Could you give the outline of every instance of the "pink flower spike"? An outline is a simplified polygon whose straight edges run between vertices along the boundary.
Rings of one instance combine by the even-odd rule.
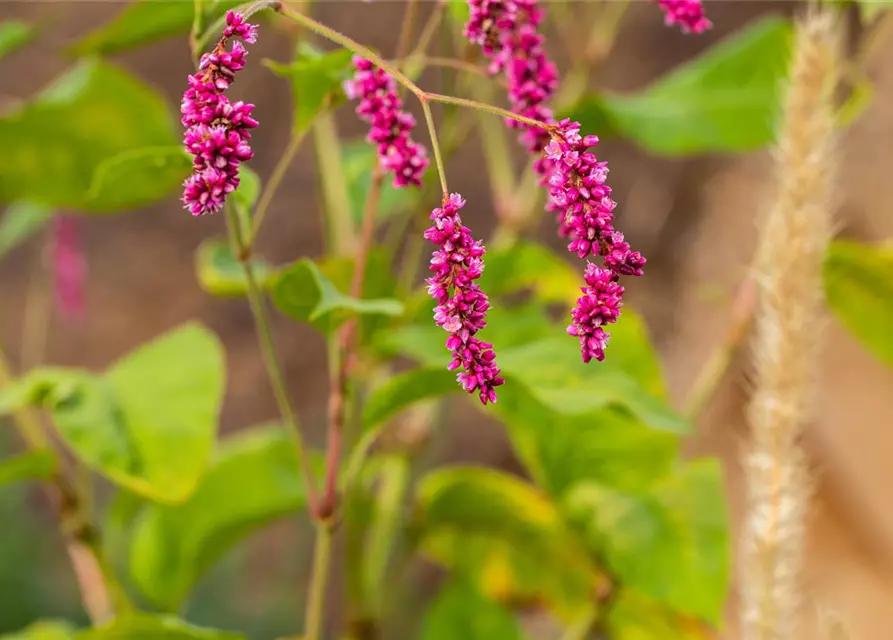
[[[227,50],[228,38],[239,37],[249,44],[257,41],[257,26],[245,22],[243,14],[230,10],[226,16],[226,27],[221,38],[214,49],[201,57],[199,72],[188,77],[188,86],[181,103],[182,123],[187,128],[184,134],[184,146],[193,157],[193,174],[185,181],[182,201],[186,209],[196,216],[214,213],[222,209],[227,195],[239,186],[239,165],[253,157],[253,152],[248,142],[251,130],[259,125],[251,115],[255,105],[242,102],[231,103],[224,93],[234,81],[237,72],[244,68],[248,52],[242,43],[237,41]]]
[[[398,188],[409,185],[420,186],[424,172],[429,164],[425,149],[422,145],[412,140],[411,133],[416,124],[414,117],[403,109],[403,103],[397,94],[397,84],[391,76],[362,57],[354,56],[355,71],[354,77],[344,83],[345,94],[351,99],[361,99],[355,113],[364,121],[372,125],[366,140],[376,145],[381,167],[393,175],[393,185]]]
[[[453,358],[447,368],[451,370],[462,369],[457,375],[457,380],[467,393],[476,392],[484,405],[498,401],[495,388],[505,383],[496,364],[492,344],[481,341],[476,336],[477,332],[486,326],[485,316],[489,308],[489,301],[476,282],[484,268],[482,257],[486,251],[481,242],[473,239],[469,229],[463,226],[459,211],[466,203],[458,193],[444,198],[443,206],[434,209],[430,217],[433,225],[424,232],[424,238],[439,246],[432,255],[429,269],[435,274],[427,279],[428,291],[437,304],[434,310],[434,322],[449,333],[445,346],[452,352]]]

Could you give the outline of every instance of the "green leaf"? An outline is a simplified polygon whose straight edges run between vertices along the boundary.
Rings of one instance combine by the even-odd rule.
[[[788,61],[791,37],[790,24],[784,19],[770,17],[748,26],[638,93],[627,95],[605,93],[585,99],[570,117],[582,123],[583,129],[607,138],[611,133],[630,139],[649,152],[666,156],[686,156],[711,152],[737,152],[757,149],[773,142],[776,117]]]
[[[349,50],[340,49],[321,55],[317,52],[304,49],[297,52],[296,60],[288,65],[267,60],[263,63],[279,76],[289,79],[292,85],[294,105],[294,113],[293,128],[298,132],[306,131],[320,112],[332,106],[343,96],[342,83],[348,77],[351,64],[352,54]]]
[[[0,635],[0,640],[70,640],[75,630],[73,625],[65,621],[48,620],[36,622],[21,630],[8,634]]]
[[[581,483],[569,493],[566,503],[569,513],[584,527],[593,552],[604,560],[624,585],[670,606],[678,612],[698,616],[714,624],[720,619],[728,585],[729,523],[722,483],[722,472],[717,460],[699,460],[687,465],[646,491],[633,493],[619,491],[591,482]]]
[[[365,205],[372,182],[372,174],[378,162],[377,152],[374,146],[362,139],[344,143],[342,150],[342,164],[354,223],[359,227],[365,212]],[[387,178],[383,182],[376,212],[376,220],[381,223],[400,213],[413,209],[421,200],[421,192],[416,189],[396,189],[391,180]]]
[[[472,585],[453,580],[442,587],[424,615],[419,640],[520,640],[524,637],[517,622],[508,610],[482,596]]]
[[[607,624],[612,640],[653,640],[658,637],[662,640],[708,640],[716,633],[705,633],[704,624],[677,613],[630,589],[621,587],[615,597],[607,614]]]
[[[893,7],[893,0],[856,0],[859,7],[861,19],[863,23],[871,23],[881,14]]]
[[[169,36],[189,31],[193,22],[194,8],[193,2],[172,0],[141,0],[131,3],[118,14],[112,21],[88,34],[73,46],[73,52],[79,55],[92,54],[107,54],[131,48]],[[230,9],[242,4],[237,0],[220,0],[212,3],[206,2],[211,7],[206,13],[204,24],[207,25]]]
[[[140,161],[125,154],[146,154],[145,149],[173,148],[180,143],[173,116],[161,95],[134,77],[106,62],[85,58],[33,101],[16,111],[0,117],[0,137],[4,142],[4,152],[0,157],[0,204],[23,199],[50,206],[73,208],[95,213],[106,213],[144,204],[180,185],[182,165],[168,155],[163,156],[161,164],[147,158],[141,175],[138,170]]]
[[[0,258],[44,227],[52,217],[53,212],[52,208],[26,201],[18,201],[9,206],[0,222]]]
[[[0,486],[24,480],[37,479],[45,479],[52,476],[56,467],[56,458],[51,450],[37,450],[20,454],[0,461]]]
[[[566,528],[557,510],[548,497],[521,479],[490,469],[467,467],[453,467],[433,471],[420,481],[417,492],[417,518],[422,534],[420,549],[426,554],[472,580],[488,597],[500,600],[519,598],[544,599],[562,615],[571,615],[589,606],[589,592],[595,578],[595,570],[581,544]]]
[[[284,270],[278,278],[273,289],[272,296],[276,305],[283,313],[296,320],[309,323],[321,331],[332,330],[349,317],[353,315],[374,315],[397,316],[403,314],[403,304],[394,299],[356,299],[341,293],[312,260],[304,258]]]
[[[470,12],[467,0],[446,0],[447,10],[447,15],[458,25],[464,26],[469,21]]]
[[[415,369],[392,377],[371,393],[363,408],[363,429],[370,429],[418,401],[442,396],[462,389],[457,382],[455,373],[448,371],[445,365],[440,367]]]
[[[575,267],[544,246],[524,241],[520,241],[508,249],[487,254],[486,267],[480,279],[481,288],[492,296],[502,296],[529,289],[539,301],[549,303],[574,304],[579,296],[582,279],[582,270]]]
[[[181,185],[192,169],[192,161],[181,145],[146,147],[124,151],[101,161],[94,171],[84,207],[90,208],[94,202],[100,209],[113,211],[118,208],[134,207],[149,204],[161,199]]]
[[[35,29],[26,23],[15,20],[0,22],[0,60],[6,56],[29,43],[35,37],[36,33]]]
[[[581,416],[610,407],[623,407],[648,426],[676,433],[688,433],[692,426],[660,398],[650,394],[630,375],[608,359],[602,363],[584,364],[574,343],[566,337],[554,337],[531,342],[527,345],[498,351],[498,361],[506,378],[506,387],[512,384],[522,384],[532,396],[557,414],[568,416]],[[622,351],[616,343],[612,343],[611,350]]]
[[[195,493],[182,505],[150,505],[138,520],[133,530],[130,558],[130,571],[136,585],[154,604],[169,610],[177,608],[196,580],[224,554],[252,532],[275,519],[300,510],[306,505],[306,494],[292,442],[280,426],[254,429],[223,441],[213,463]]]
[[[836,115],[838,126],[842,128],[853,124],[866,110],[874,98],[875,92],[873,84],[867,80],[863,79],[856,82],[843,104],[839,107]]]
[[[893,250],[887,247],[865,245],[853,242],[837,241],[830,245],[823,267],[823,277],[825,294],[828,304],[837,317],[862,344],[866,348],[888,365],[893,366],[893,337],[889,331],[893,323]]]
[[[113,366],[104,376],[99,377],[82,370],[58,368],[39,368],[0,392],[0,414],[28,404],[45,408],[51,413],[54,426],[77,457],[90,467],[123,487],[156,501],[168,503],[181,503],[193,493],[208,463],[216,431],[224,385],[224,362],[222,348],[216,336],[198,324],[187,324],[138,349]]]
[[[223,238],[211,238],[202,242],[196,252],[196,270],[199,283],[203,290],[213,295],[221,297],[239,297],[247,295],[247,280],[242,266],[232,253],[228,241]],[[270,263],[258,258],[252,258],[251,262],[256,280],[262,289],[270,288],[275,280],[276,270]]]
[[[197,627],[173,617],[147,614],[133,614],[120,617],[108,624],[99,628],[84,630],[74,636],[72,640],[235,640],[245,640],[245,636],[241,634]]]

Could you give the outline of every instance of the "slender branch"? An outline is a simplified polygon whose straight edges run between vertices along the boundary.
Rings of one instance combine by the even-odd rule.
[[[425,93],[419,98],[431,101],[452,104],[489,113],[543,129],[549,132],[553,132],[557,130],[557,125],[522,116],[505,109],[472,100],[456,97],[433,93]]]
[[[401,67],[405,58],[410,45],[412,33],[418,13],[418,0],[408,0],[406,11],[405,11],[401,28],[401,32],[396,52],[396,67]]]
[[[301,132],[293,131],[289,143],[276,165],[268,181],[264,187],[254,211],[251,230],[244,243],[246,249],[250,252],[257,238],[261,226],[275,194],[283,179],[290,165],[301,146],[306,134],[306,130]]]
[[[56,472],[45,489],[50,501],[54,506],[60,529],[66,540],[66,550],[73,568],[84,608],[93,623],[100,624],[113,618],[116,610],[120,612],[132,609],[123,589],[117,581],[112,570],[104,560],[98,533],[90,522],[90,515],[85,508],[84,501],[61,473]],[[27,407],[14,412],[13,417],[21,437],[29,448],[36,450],[52,450],[51,442],[43,430],[35,413]],[[0,389],[13,381],[12,371],[2,351],[0,351]]]
[[[285,16],[297,22],[318,34],[344,47],[365,58],[392,76],[397,82],[405,87],[417,97],[424,108],[427,101],[453,104],[467,108],[475,109],[534,126],[553,132],[557,130],[557,125],[551,124],[522,116],[505,109],[467,99],[426,92],[396,68],[368,48],[345,35],[320,23],[313,19],[284,6],[280,12]]]
[[[319,640],[322,636],[322,625],[324,614],[325,593],[331,559],[334,533],[331,523],[318,523],[313,556],[313,565],[308,594],[305,617],[305,633],[301,640]]]
[[[416,96],[420,96],[424,93],[420,88],[394,66],[387,62],[370,49],[347,36],[315,20],[288,7],[283,6],[280,13],[284,16],[297,22],[306,28],[331,41],[365,58],[394,77],[396,81],[404,86]]]
[[[424,98],[420,97],[421,104],[424,114],[432,145],[437,170],[443,194],[446,198],[449,192],[448,189],[444,162],[442,156],[440,145],[438,141],[436,129],[427,94]]]
[[[303,440],[299,420],[288,396],[274,341],[264,306],[263,295],[256,278],[250,258],[247,257],[237,213],[232,205],[225,206],[227,227],[233,254],[239,257],[247,282],[247,291],[249,303],[255,322],[256,333],[271,387],[281,415],[294,446],[304,479],[308,495],[308,501],[312,506],[316,500],[315,484],[309,459]]]
[[[422,30],[421,34],[415,48],[409,57],[411,59],[427,50],[435,34],[447,7],[445,2],[440,2],[433,10]]]
[[[693,420],[701,414],[715,394],[735,356],[739,351],[752,325],[757,297],[756,281],[749,275],[740,287],[733,305],[732,319],[723,342],[719,345],[702,368],[696,379],[685,405],[685,414]]]

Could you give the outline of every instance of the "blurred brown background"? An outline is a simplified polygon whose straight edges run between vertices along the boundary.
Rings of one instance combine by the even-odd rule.
[[[655,159],[624,142],[603,143],[599,155],[608,161],[626,235],[650,259],[647,276],[630,288],[631,304],[643,312],[663,360],[673,396],[680,403],[728,324],[730,297],[743,276],[755,243],[757,215],[770,197],[771,165],[766,151],[736,158]],[[837,612],[858,640],[893,638],[893,517],[889,487],[893,486],[893,434],[890,423],[893,374],[863,350],[834,320],[829,318],[820,388],[806,443],[816,475],[816,500],[809,528],[803,639],[818,638],[817,610]],[[52,321],[46,360],[101,368],[121,353],[188,319],[199,318],[222,336],[228,349],[229,385],[223,421],[224,432],[275,417],[276,412],[256,350],[250,314],[244,302],[215,300],[200,291],[193,275],[193,250],[203,238],[223,233],[221,218],[192,219],[173,198],[159,205],[116,217],[87,219],[82,227],[89,259],[88,316],[82,327]],[[865,241],[893,235],[893,179],[893,64],[893,38],[887,39],[869,64],[877,95],[868,110],[842,137],[840,233]],[[664,28],[656,7],[640,2],[629,11],[613,55],[592,79],[592,84],[622,91],[636,89],[761,14],[794,11],[795,2],[708,2],[715,29],[699,38]],[[242,587],[224,597],[212,577],[201,587],[198,600],[207,604],[219,596],[233,605],[227,615],[259,616],[272,602],[296,618],[308,553],[300,526],[287,521],[263,533],[213,575],[239,576]],[[59,46],[100,25],[122,8],[123,2],[0,2],[0,20],[18,18],[45,26],[40,41],[0,63],[0,101],[26,98],[66,67]],[[298,155],[281,189],[261,240],[261,251],[277,261],[321,252],[318,188],[310,145]],[[258,104],[254,168],[265,178],[281,152],[290,116],[290,89],[258,64],[261,58],[287,59],[290,50],[284,34],[267,31],[252,52],[253,63],[233,90]],[[700,434],[689,443],[691,454],[719,454],[726,462],[728,490],[737,526],[741,521],[742,481],[738,457],[748,432],[741,413],[747,398],[747,357],[741,357],[701,422]],[[275,324],[291,390],[313,441],[321,443],[327,387],[323,343],[313,332],[276,316]],[[504,436],[463,403],[455,406],[439,458],[513,466]],[[318,2],[317,15],[333,26],[387,52],[394,46],[401,2]],[[191,66],[185,38],[168,40],[114,57],[117,62],[155,84],[176,106]],[[23,304],[38,250],[33,242],[0,265],[0,335],[15,356],[23,326]],[[493,227],[485,176],[475,141],[457,154],[448,168],[452,184],[466,196],[479,234]],[[41,584],[40,609],[53,616],[68,612],[74,584],[54,534],[50,534],[41,562],[58,570]],[[51,530],[48,518],[23,525],[14,513],[5,513],[0,544],[7,550],[33,526]],[[23,565],[0,564],[0,583],[16,588]],[[341,131],[361,135],[362,127],[346,107],[338,112]],[[218,606],[195,612],[196,621],[224,626]],[[735,592],[732,588],[725,638],[735,638]],[[273,622],[257,620],[257,637],[270,637]],[[41,496],[28,494],[28,508],[41,512]],[[540,232],[554,247],[560,247],[547,223]]]

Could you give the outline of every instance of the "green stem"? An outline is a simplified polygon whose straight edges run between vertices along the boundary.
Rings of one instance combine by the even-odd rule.
[[[193,17],[193,21],[190,33],[189,42],[193,61],[196,66],[198,65],[200,56],[199,41],[203,27],[202,23],[203,11],[203,0],[193,0],[194,13]]]
[[[246,277],[248,301],[254,318],[257,337],[273,394],[286,428],[292,440],[304,479],[310,504],[314,504],[316,500],[315,485],[308,455],[304,444],[298,417],[289,399],[275,345],[264,306],[263,294],[258,284],[251,261],[241,236],[241,228],[237,213],[232,205],[228,203],[225,208],[227,227],[229,234],[232,253],[238,257]]]
[[[685,404],[685,414],[694,421],[704,410],[714,396],[728,369],[748,334],[753,318],[753,312],[757,299],[756,281],[750,275],[740,286],[732,311],[732,319],[723,342],[716,348],[700,371]]]
[[[342,165],[342,150],[334,118],[331,113],[321,113],[316,119],[312,126],[315,147],[326,212],[327,244],[330,251],[340,255],[350,255],[356,250],[356,236],[351,216],[350,202],[348,198],[348,189]]]
[[[267,212],[275,194],[304,139],[307,130],[301,132],[293,131],[289,143],[276,165],[262,192],[254,211],[250,233],[244,243],[246,249],[250,251],[254,245]]]
[[[306,605],[305,622],[305,633],[302,640],[320,640],[322,636],[322,623],[324,614],[325,596],[330,568],[334,533],[331,522],[318,523],[313,558],[313,565]]]
[[[449,192],[447,184],[445,168],[434,122],[427,95],[423,98],[420,97],[421,103],[430,137],[437,170],[444,198],[448,196]]]
[[[66,540],[66,547],[79,588],[84,609],[94,624],[101,624],[113,618],[116,612],[125,612],[133,609],[124,591],[104,557],[98,534],[90,522],[91,515],[86,508],[84,496],[71,486],[61,473],[56,472],[50,480],[53,491],[48,491],[51,502],[54,503],[59,526]],[[22,438],[28,447],[35,450],[52,450],[52,444],[44,432],[35,413],[26,407],[15,412],[13,417]],[[0,389],[13,381],[13,374],[4,353],[0,350]]]

